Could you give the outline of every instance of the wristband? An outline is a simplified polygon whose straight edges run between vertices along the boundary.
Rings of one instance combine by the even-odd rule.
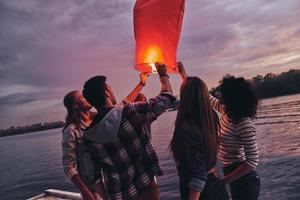
[[[147,84],[140,82],[139,83],[140,85],[145,86]]]

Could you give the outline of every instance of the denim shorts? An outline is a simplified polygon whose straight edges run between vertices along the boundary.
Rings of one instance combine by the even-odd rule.
[[[232,200],[257,200],[259,196],[260,188],[260,178],[256,171],[255,170],[251,170],[251,171],[242,177],[231,183],[230,182],[230,187]],[[235,163],[230,166],[223,168],[224,174],[226,175],[232,172],[242,164],[243,163]]]

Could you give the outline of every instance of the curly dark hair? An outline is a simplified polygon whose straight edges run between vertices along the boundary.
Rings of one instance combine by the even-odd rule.
[[[228,74],[229,75],[224,76],[220,83],[219,87],[221,96],[221,102],[225,107],[225,111],[229,118],[231,118],[234,122],[238,123],[242,119],[248,117],[252,118],[255,117],[258,106],[258,98],[255,90],[251,82],[246,80],[242,77],[237,78],[233,76]]]
[[[82,90],[83,95],[85,98],[89,103],[91,105],[97,109],[104,105],[106,100],[106,96],[105,92],[106,88],[106,77],[104,76],[96,76],[91,78],[85,82],[83,92]]]

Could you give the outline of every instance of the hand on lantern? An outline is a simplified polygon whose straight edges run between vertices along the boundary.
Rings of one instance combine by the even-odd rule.
[[[176,63],[177,69],[177,70],[182,79],[184,80],[188,77],[185,70],[184,66],[182,62],[178,62]]]
[[[161,92],[168,92],[172,94],[173,93],[172,91],[172,87],[170,83],[168,74],[167,73],[167,68],[165,64],[157,63],[155,63],[155,66],[157,70],[158,75],[159,74],[161,85]]]
[[[146,83],[147,79],[150,74],[151,73],[146,72],[142,72],[141,74],[140,72],[140,84],[145,85],[146,85]]]
[[[157,74],[158,73],[160,77],[167,76],[168,76],[167,73],[167,68],[165,64],[162,64],[157,62],[156,64],[155,62],[155,66],[157,70]]]

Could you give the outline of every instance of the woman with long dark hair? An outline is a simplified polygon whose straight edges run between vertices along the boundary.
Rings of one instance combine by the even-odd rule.
[[[211,105],[207,87],[201,79],[197,77],[187,77],[183,74],[183,81],[180,92],[180,103],[176,119],[174,134],[170,144],[170,149],[175,160],[180,181],[180,192],[182,200],[209,200],[217,199],[224,200],[228,198],[225,189],[211,192],[218,185],[217,180],[211,172],[215,166],[219,147],[218,128],[219,124],[218,117]],[[209,187],[215,187],[213,189]]]
[[[85,150],[85,146],[83,142],[83,129],[89,126],[91,122],[92,118],[92,112],[90,112],[91,106],[87,102],[80,91],[72,91],[67,94],[64,98],[63,102],[66,109],[67,109],[66,124],[63,130],[62,142],[63,162],[63,167],[65,172],[70,178],[77,188],[79,189],[84,200],[93,200],[106,199],[105,189],[104,189],[102,181],[100,178],[100,172],[96,172],[92,161],[89,155]]]
[[[211,96],[211,103],[216,110],[221,113],[220,146],[219,155],[225,176],[221,179],[223,183],[230,185],[232,200],[257,200],[259,195],[260,187],[260,179],[255,169],[258,164],[258,152],[256,140],[256,130],[253,122],[258,106],[258,99],[254,89],[251,83],[243,78],[236,78],[233,76],[227,75],[220,81],[219,92],[220,96],[219,100]]]

